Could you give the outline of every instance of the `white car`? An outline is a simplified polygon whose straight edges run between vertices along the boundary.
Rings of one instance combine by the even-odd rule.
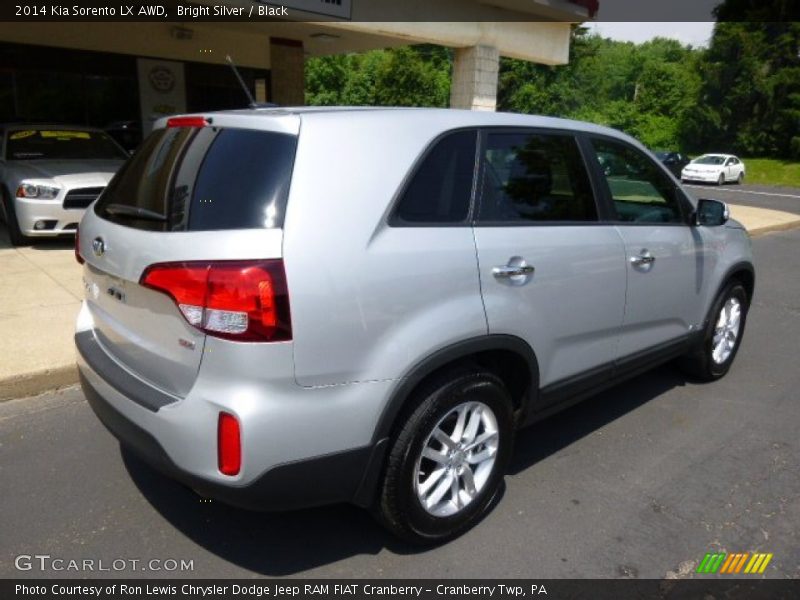
[[[698,182],[715,183],[719,185],[729,182],[742,183],[745,176],[745,165],[738,157],[728,154],[704,154],[690,162],[681,172],[681,182]]]

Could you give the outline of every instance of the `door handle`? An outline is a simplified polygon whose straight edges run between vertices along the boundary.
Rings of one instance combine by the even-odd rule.
[[[532,265],[524,264],[519,265],[509,265],[497,266],[492,269],[492,274],[497,278],[506,278],[529,275],[534,273],[535,269]]]
[[[642,266],[649,265],[655,262],[655,257],[646,250],[639,255],[634,256],[630,257],[630,261],[632,265],[637,266]]]

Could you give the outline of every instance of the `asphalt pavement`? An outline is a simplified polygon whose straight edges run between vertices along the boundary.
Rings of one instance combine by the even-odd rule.
[[[723,186],[719,186],[708,184],[683,184],[686,189],[697,198],[704,198],[720,200],[728,203],[783,211],[800,215],[800,188],[744,184],[744,185],[727,184]]]
[[[646,374],[520,433],[502,500],[483,522],[459,539],[438,548],[423,550],[401,544],[380,529],[364,511],[346,505],[280,514],[251,513],[200,500],[193,493],[159,475],[123,451],[93,415],[77,388],[0,404],[0,577],[245,577],[268,576],[341,577],[520,577],[539,578],[580,577],[714,577],[692,573],[706,552],[773,552],[765,577],[800,577],[800,425],[798,356],[800,333],[800,230],[770,234],[753,240],[757,264],[757,289],[741,350],[729,376],[713,384],[693,384],[668,365]],[[93,559],[94,571],[41,570],[36,562],[25,572],[15,569],[15,556],[39,554],[65,560]],[[147,570],[153,560],[192,561],[192,570],[167,572]],[[126,561],[123,570],[97,571],[101,559],[106,567]]]

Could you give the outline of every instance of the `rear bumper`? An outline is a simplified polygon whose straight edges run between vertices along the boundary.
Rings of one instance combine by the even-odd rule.
[[[277,466],[245,486],[228,486],[193,475],[175,465],[155,438],[123,415],[105,400],[81,371],[80,380],[83,391],[90,405],[102,423],[121,443],[155,469],[193,489],[200,494],[240,508],[264,511],[278,511],[345,502],[350,502],[366,506],[370,504],[386,445],[386,439],[372,446]]]
[[[376,489],[387,441],[353,445],[309,457],[301,453],[315,441],[313,425],[298,418],[296,422],[289,422],[270,409],[266,400],[259,414],[237,409],[236,400],[221,404],[211,404],[197,397],[177,399],[145,384],[110,358],[99,345],[89,329],[75,334],[80,381],[88,402],[103,424],[120,442],[157,470],[207,496],[231,505],[254,510],[286,510],[344,502],[365,506],[371,504]],[[243,469],[238,477],[226,477],[217,470],[216,425],[220,409],[236,414],[242,425],[243,437]],[[296,445],[292,448],[275,448],[274,453],[248,440],[277,438],[276,428],[287,432]],[[290,405],[303,403],[297,398],[287,397],[281,401]],[[286,459],[287,453],[297,455],[297,460]],[[348,419],[347,413],[340,413],[340,419]],[[273,429],[265,428],[263,423],[270,423]],[[322,395],[318,401],[325,403],[326,398]],[[278,453],[285,458],[275,460]]]

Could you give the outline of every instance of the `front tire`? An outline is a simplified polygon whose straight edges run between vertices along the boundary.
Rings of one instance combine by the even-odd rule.
[[[391,531],[407,541],[419,544],[440,543],[460,535],[480,520],[489,510],[500,488],[513,443],[513,420],[510,396],[502,381],[491,373],[462,371],[438,379],[418,392],[416,407],[402,425],[391,448],[376,510],[379,520]]]
[[[702,341],[697,347],[679,361],[679,365],[683,371],[701,381],[713,381],[722,377],[728,372],[738,351],[743,336],[749,304],[749,298],[743,285],[737,281],[732,281],[720,292],[712,307]]]

